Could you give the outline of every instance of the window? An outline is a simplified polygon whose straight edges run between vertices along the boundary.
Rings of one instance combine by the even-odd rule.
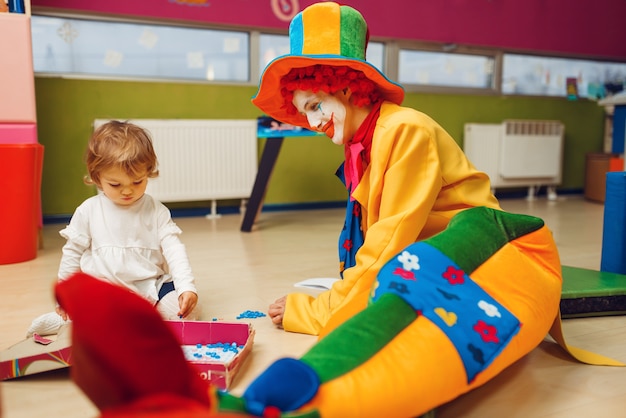
[[[288,35],[277,35],[261,34],[260,39],[259,70],[261,74],[266,66],[273,60],[280,56],[290,54],[290,47]]]
[[[289,40],[286,34],[263,34],[256,31],[244,30],[239,31],[156,24],[32,15],[31,22],[34,66],[35,74],[54,74],[97,78],[110,77],[162,80],[180,80],[256,84],[256,80],[268,63],[279,56],[289,54]],[[392,80],[396,80],[409,91],[552,96],[567,97],[573,83],[578,97],[597,99],[623,90],[626,79],[626,63],[512,54],[500,51],[471,48],[450,44],[442,45],[405,41],[399,42],[391,40],[384,42],[369,42],[366,59]]]
[[[382,72],[386,71],[385,70],[384,65],[384,44],[380,42],[369,42],[366,53],[366,60],[377,68]]]
[[[31,24],[33,49],[34,69],[36,73],[56,73],[70,75],[112,76],[150,78],[248,82],[249,78],[249,34],[245,32],[224,31],[143,24],[85,20],[42,16],[32,16]]]
[[[536,56],[505,54],[503,60],[502,94],[509,94],[552,96],[567,96],[567,79],[572,79],[576,84],[578,96],[595,99],[603,97],[608,93],[615,93],[622,90],[626,79],[626,64],[562,58],[550,58]]]
[[[400,49],[398,57],[398,79],[401,84],[434,87],[447,87],[479,89],[494,89],[495,61],[494,56],[448,52],[424,51]]]

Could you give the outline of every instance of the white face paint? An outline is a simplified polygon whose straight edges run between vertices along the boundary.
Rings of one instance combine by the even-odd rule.
[[[348,126],[347,119],[349,112],[349,99],[348,95],[342,92],[338,92],[332,95],[322,91],[315,93],[309,91],[295,90],[292,103],[300,113],[306,117],[311,129],[326,134],[336,145],[342,145],[351,139],[352,135],[346,128]]]

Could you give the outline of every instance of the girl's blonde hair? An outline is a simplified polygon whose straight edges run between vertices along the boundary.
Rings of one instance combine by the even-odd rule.
[[[136,125],[126,121],[111,120],[98,128],[94,131],[89,141],[85,156],[88,174],[84,179],[86,184],[100,186],[100,176],[103,171],[113,167],[118,167],[125,171],[130,177],[138,177],[147,173],[148,178],[153,178],[159,175],[157,158],[150,135],[147,131]]]

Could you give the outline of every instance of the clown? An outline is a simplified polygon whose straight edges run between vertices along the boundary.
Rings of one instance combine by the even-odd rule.
[[[404,89],[389,79],[364,58],[369,35],[366,22],[356,9],[330,2],[311,5],[294,18],[290,26],[291,53],[269,63],[262,76],[259,89],[252,102],[271,117],[286,123],[325,133],[336,144],[344,148],[345,162],[337,173],[344,183],[349,193],[345,222],[338,244],[342,280],[335,283],[332,289],[314,298],[306,294],[294,293],[278,300],[270,306],[269,316],[287,331],[317,335],[333,315],[349,304],[358,310],[365,308],[369,291],[383,264],[406,246],[434,235],[444,230],[452,217],[464,210],[475,207],[501,208],[492,193],[488,177],[474,167],[451,136],[439,124],[423,113],[400,105],[404,97]]]
[[[242,398],[245,411],[260,415],[269,405],[289,414],[317,413],[330,417],[417,416],[484,383],[537,346],[549,332],[567,349],[560,332],[559,305],[562,281],[559,255],[551,233],[541,219],[505,213],[491,192],[489,178],[474,167],[447,132],[425,113],[401,106],[404,90],[364,59],[369,35],[366,22],[356,9],[331,2],[313,4],[294,17],[289,28],[291,52],[267,64],[253,103],[275,120],[321,132],[345,149],[345,163],[337,170],[348,191],[346,218],[339,240],[341,280],[315,298],[306,294],[290,294],[275,301],[268,310],[273,322],[287,331],[320,335],[322,340],[300,359],[279,359],[248,388]]]

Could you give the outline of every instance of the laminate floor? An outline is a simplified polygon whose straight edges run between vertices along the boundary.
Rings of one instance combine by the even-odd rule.
[[[261,213],[252,233],[240,233],[241,215],[225,215],[217,219],[201,217],[177,218],[196,278],[205,319],[217,318],[236,322],[236,316],[246,310],[266,311],[269,304],[278,297],[295,290],[294,283],[312,277],[335,277],[337,273],[336,241],[343,215],[343,209],[317,210]],[[571,360],[547,337],[540,346],[485,385],[437,409],[437,418],[477,417],[538,418],[605,417],[626,416],[626,369],[583,365]],[[53,309],[52,288],[58,267],[63,239],[57,234],[63,225],[49,224],[43,230],[43,247],[33,261],[0,266],[0,351],[22,340],[33,318]],[[559,196],[558,201],[515,199],[502,200],[503,209],[513,212],[531,214],[543,218],[554,233],[563,265],[595,269],[600,267],[604,205],[587,201],[580,196]],[[88,418],[97,416],[98,411],[72,382],[66,369],[1,382],[0,387],[2,418],[35,418],[39,417]],[[267,317],[246,320],[256,329],[254,348],[231,387],[233,393],[240,394],[256,376],[278,357],[302,355],[315,341],[315,337],[284,332],[274,327]],[[569,344],[594,351],[626,362],[626,316],[564,319],[565,334]]]

